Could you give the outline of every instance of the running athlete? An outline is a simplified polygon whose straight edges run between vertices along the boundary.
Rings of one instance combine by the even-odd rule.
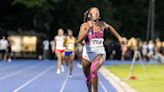
[[[109,29],[110,32],[119,40],[121,44],[126,44],[126,42],[116,31],[112,26],[103,21],[99,21],[100,17],[99,9],[95,7],[92,7],[85,12],[84,17],[84,23],[81,25],[79,34],[77,42],[83,42],[81,41],[85,40],[85,44],[83,48],[82,59],[83,70],[86,78],[86,82],[88,89],[89,92],[98,92],[98,79],[97,72],[102,65],[105,60],[106,56],[106,54],[103,42],[104,42],[103,35],[104,37],[104,29]]]
[[[59,74],[62,72],[64,72],[64,69],[63,62],[65,49],[64,44],[65,38],[64,34],[64,30],[61,28],[57,30],[59,31],[58,32],[57,36],[54,37],[55,52],[55,53],[57,57],[57,69],[56,73]]]
[[[72,78],[73,62],[75,55],[75,44],[76,40],[74,36],[73,37],[73,33],[72,30],[68,30],[68,36],[66,37],[65,46],[66,44],[66,49],[65,54],[66,62],[68,62],[69,68],[70,70],[69,77]]]

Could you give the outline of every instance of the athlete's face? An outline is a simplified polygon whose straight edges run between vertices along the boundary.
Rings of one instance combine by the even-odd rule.
[[[73,35],[73,32],[72,31],[68,31],[68,35],[71,36]]]
[[[63,29],[59,29],[58,31],[58,35],[62,36],[63,34],[64,36],[64,30]]]
[[[90,11],[92,21],[93,19],[94,21],[99,19],[100,18],[100,14],[98,8],[94,8],[96,7],[92,8]]]

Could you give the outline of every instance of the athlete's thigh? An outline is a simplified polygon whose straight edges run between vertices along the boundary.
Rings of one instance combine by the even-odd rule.
[[[57,58],[62,58],[61,53],[59,51],[55,50],[55,55],[56,53]]]
[[[83,58],[82,59],[82,65],[84,73],[86,77],[90,75],[90,72],[91,62]]]
[[[62,52],[61,55],[62,58],[65,58],[65,52]]]
[[[72,53],[69,57],[69,60],[73,61],[75,56],[75,53],[73,51]]]
[[[92,63],[91,68],[94,67],[96,68],[97,71],[103,64],[105,60],[104,59],[104,55],[103,54],[99,54],[93,59]]]

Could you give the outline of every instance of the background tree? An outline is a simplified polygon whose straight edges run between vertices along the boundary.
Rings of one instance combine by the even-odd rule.
[[[145,40],[146,39],[147,21],[149,2],[149,0],[121,0],[123,1],[117,0],[77,0],[25,0],[1,0],[0,7],[0,26],[1,34],[7,30],[9,29],[11,30],[18,31],[19,26],[20,27],[24,30],[35,30],[35,32],[42,32],[47,34],[50,39],[54,35],[56,34],[56,30],[60,27],[62,27],[65,29],[69,28],[73,30],[74,30],[76,36],[78,33],[79,27],[80,25],[83,21],[83,13],[90,7],[95,6],[99,8],[100,10],[101,16],[101,20],[104,20],[111,24],[124,36],[131,37],[131,36],[138,37],[139,37]],[[164,40],[164,33],[163,35],[164,24],[162,23],[164,19],[164,12],[163,7],[164,1],[160,0],[156,0],[156,9],[155,24],[156,22],[155,29],[155,36],[160,38]],[[106,38],[107,36],[111,37],[110,35],[106,34]]]

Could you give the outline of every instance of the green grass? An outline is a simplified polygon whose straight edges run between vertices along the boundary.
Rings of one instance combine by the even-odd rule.
[[[136,76],[137,80],[124,80],[126,83],[130,85],[134,88],[139,92],[164,92],[164,65],[145,65],[146,71],[144,71],[141,65],[135,65],[134,70],[132,74],[134,76]],[[127,79],[128,77],[130,65],[111,65],[106,68],[116,75],[122,79]]]

